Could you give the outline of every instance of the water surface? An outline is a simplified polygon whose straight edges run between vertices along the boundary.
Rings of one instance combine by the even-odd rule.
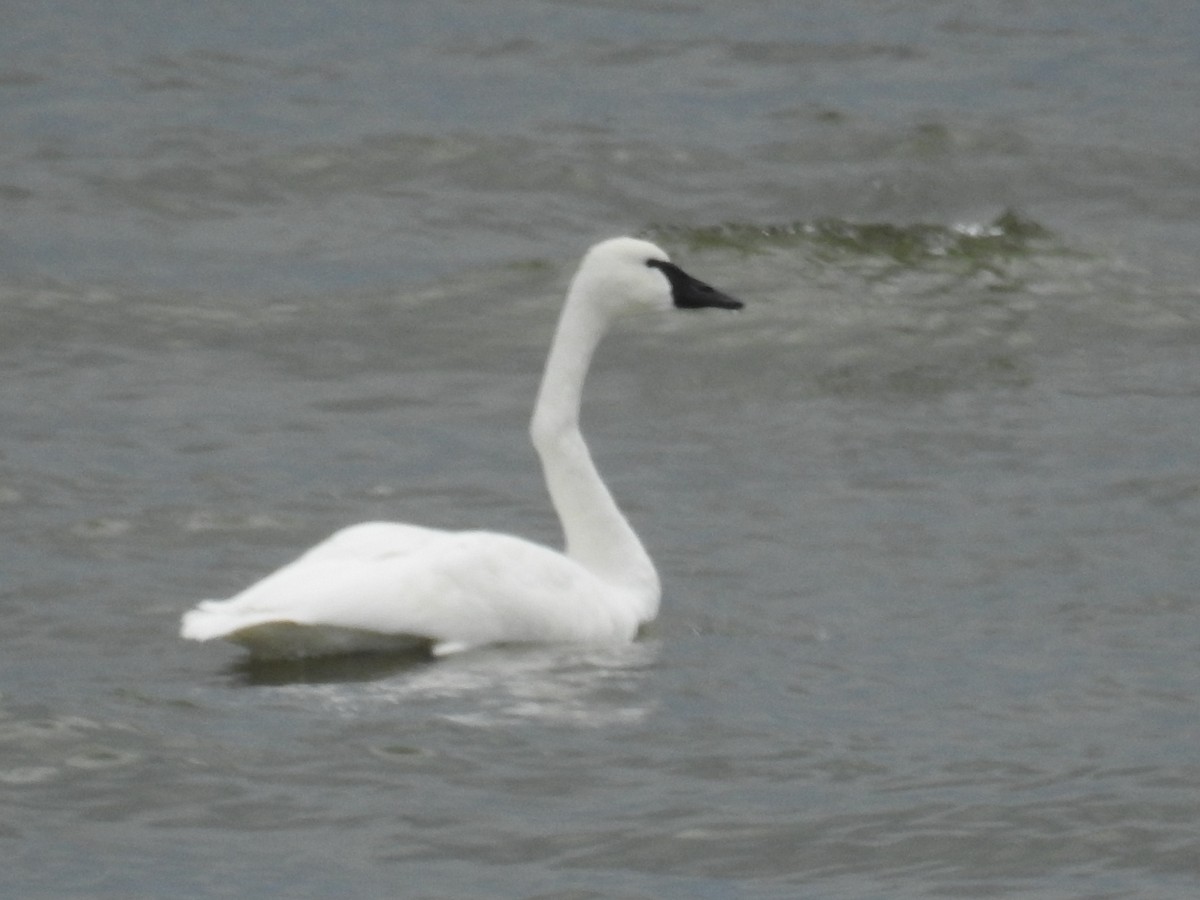
[[[1196,16],[1187,2],[1025,4],[510,2],[488,4],[268,4],[149,10],[140,4],[12,4],[0,17],[0,98],[6,123],[0,224],[0,512],[0,834],[7,858],[0,885],[19,897],[939,897],[1193,897],[1200,882],[1197,629],[1200,419]],[[621,231],[659,239],[691,271],[748,301],[744,313],[625,323],[600,350],[584,420],[599,464],[658,563],[666,587],[662,617],[632,647],[495,648],[441,661],[382,657],[267,666],[247,663],[236,648],[181,643],[177,617],[200,597],[228,595],[342,525],[374,518],[502,529],[552,543],[559,538],[524,427],[561,295],[578,256],[592,240]]]

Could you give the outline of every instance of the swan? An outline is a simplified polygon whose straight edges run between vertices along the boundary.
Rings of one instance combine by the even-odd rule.
[[[653,562],[601,478],[578,427],[582,388],[595,349],[614,317],[637,310],[741,309],[743,303],[686,274],[655,244],[628,236],[599,242],[588,250],[570,283],[545,366],[529,429],[566,542],[562,552],[510,535],[486,531],[448,531],[392,522],[371,522],[348,526],[228,600],[205,600],[182,616],[181,638],[199,641],[223,639],[242,646],[257,658],[296,657],[420,646],[439,656],[493,643],[629,642],[657,614],[661,587]]]

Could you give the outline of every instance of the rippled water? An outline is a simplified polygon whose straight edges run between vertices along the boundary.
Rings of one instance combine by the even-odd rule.
[[[1199,163],[1200,20],[1187,2],[1053,4],[506,2],[487,4],[258,4],[253,7],[14,3],[1,13],[0,328],[0,802],[6,895],[68,897],[1193,897],[1200,885],[1200,603]],[[657,561],[666,586],[662,616],[636,645],[615,649],[497,648],[436,662],[397,656],[251,665],[233,648],[182,644],[177,617],[198,598],[228,594],[343,524],[379,517],[558,538],[524,426],[561,294],[579,253],[595,238],[628,230],[659,239],[691,270],[748,301],[742,314],[626,324],[600,350],[584,420],[598,461]]]

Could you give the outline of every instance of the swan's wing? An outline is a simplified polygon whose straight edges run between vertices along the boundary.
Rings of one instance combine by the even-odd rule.
[[[420,536],[419,551],[396,553],[381,552],[374,540],[385,532],[368,530],[337,548],[332,539],[227,601],[205,601],[184,616],[181,636],[197,640],[225,638],[265,653],[268,638],[284,623],[311,629],[335,630],[343,640],[350,632],[372,637],[419,638],[435,643],[435,652],[489,643],[537,641],[594,641],[632,638],[637,626],[637,615],[618,593],[573,561],[549,549],[509,536],[484,532],[450,533],[433,531]],[[369,553],[350,553],[350,546]]]

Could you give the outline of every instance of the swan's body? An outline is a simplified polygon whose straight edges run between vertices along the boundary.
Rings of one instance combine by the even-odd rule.
[[[617,238],[597,244],[586,255],[571,284],[545,368],[530,429],[566,539],[564,553],[513,536],[485,531],[452,532],[395,523],[365,523],[344,529],[229,600],[205,600],[183,616],[181,636],[200,641],[223,637],[263,656],[310,655],[425,643],[439,655],[482,644],[517,642],[627,642],[657,614],[661,587],[653,563],[599,476],[578,428],[582,386],[594,350],[615,315],[638,308],[740,308],[741,303],[694,279],[670,263],[665,252],[653,244],[630,238]]]

